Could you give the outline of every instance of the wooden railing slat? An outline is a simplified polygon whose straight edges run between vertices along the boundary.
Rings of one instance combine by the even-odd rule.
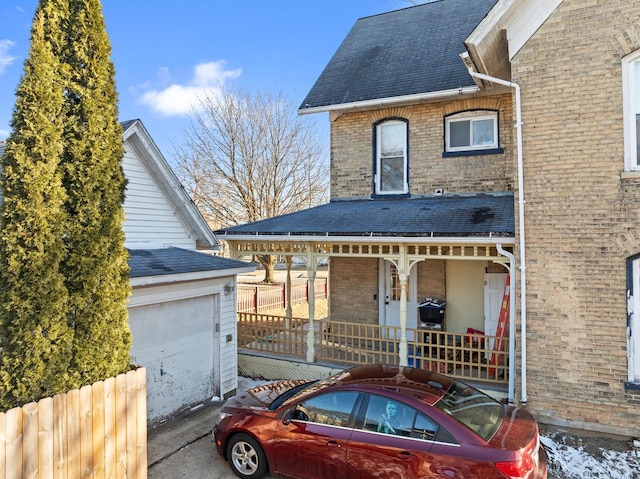
[[[504,343],[504,350],[495,352],[491,348],[495,336],[444,331],[429,331],[418,329],[407,329],[407,337],[412,338],[408,343],[410,364],[465,379],[475,379],[503,384],[508,383],[508,338],[501,338]],[[322,319],[313,322],[316,329],[316,358],[336,362],[357,364],[378,363],[399,364],[398,348],[401,335],[399,327],[333,321]],[[238,347],[253,350],[306,359],[306,332],[309,320],[301,318],[289,318],[251,313],[238,313]],[[488,359],[493,352],[499,357],[496,366],[490,365]]]

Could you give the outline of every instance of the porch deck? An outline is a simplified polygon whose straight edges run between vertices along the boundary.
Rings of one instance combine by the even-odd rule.
[[[508,338],[475,334],[417,329],[407,329],[408,365],[444,373],[463,380],[491,384],[499,387],[508,385]],[[332,321],[325,317],[314,321],[314,353],[315,361],[350,365],[379,363],[390,364],[399,364],[399,348],[401,331],[399,327]],[[265,353],[304,362],[307,354],[308,319],[249,313],[238,313],[238,347],[248,352]]]

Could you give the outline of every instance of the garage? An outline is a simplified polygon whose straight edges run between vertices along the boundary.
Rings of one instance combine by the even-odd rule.
[[[215,362],[218,352],[214,350],[218,342],[215,331],[215,324],[219,322],[218,294],[132,308],[129,310],[130,318],[130,325],[134,340],[132,351],[134,363],[144,365],[147,369],[147,385],[148,421],[155,422],[167,416],[175,414],[195,404],[203,402],[218,394],[216,390]]]

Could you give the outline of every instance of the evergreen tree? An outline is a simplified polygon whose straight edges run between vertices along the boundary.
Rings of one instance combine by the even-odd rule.
[[[66,234],[67,253],[62,266],[69,295],[69,321],[75,332],[71,373],[80,383],[92,382],[121,373],[129,367],[131,339],[126,306],[130,293],[128,264],[122,227],[125,181],[122,165],[124,150],[122,144],[122,129],[118,121],[117,98],[114,67],[110,59],[111,50],[99,0],[68,0],[70,12],[68,24],[69,29],[62,47],[70,72],[70,78],[66,86],[65,117],[65,148],[62,160],[63,184],[67,193],[65,207],[68,219]]]
[[[61,78],[64,69],[53,52],[46,30],[47,25],[59,11],[46,4],[37,11],[32,30],[31,49],[17,93],[17,98],[12,119],[13,131],[7,142],[2,162],[3,176],[2,234],[0,238],[0,344],[2,348],[0,359],[0,402],[6,408],[65,391],[67,384],[67,371],[71,356],[72,331],[67,322],[67,293],[60,270],[60,264],[64,255],[63,232],[65,216],[62,206],[65,199],[59,168],[62,151],[63,126],[61,122],[64,94]]]
[[[11,134],[3,158],[3,183],[2,232],[0,244],[0,400],[5,408],[94,382],[124,372],[129,368],[131,339],[127,318],[126,304],[130,293],[127,259],[122,228],[125,181],[121,163],[123,155],[122,130],[119,125],[113,63],[109,60],[110,47],[99,0],[41,0],[34,19],[30,54],[18,89]]]

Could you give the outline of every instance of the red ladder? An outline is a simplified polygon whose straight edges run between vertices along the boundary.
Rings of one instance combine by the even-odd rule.
[[[509,318],[510,286],[510,275],[508,275],[506,279],[505,289],[497,327],[495,334],[496,338],[493,345],[493,351],[490,357],[490,365],[497,366],[504,355],[502,354],[498,354],[498,352],[503,352],[505,348],[505,338],[507,337]],[[494,376],[496,372],[495,366],[488,369],[488,376]]]

